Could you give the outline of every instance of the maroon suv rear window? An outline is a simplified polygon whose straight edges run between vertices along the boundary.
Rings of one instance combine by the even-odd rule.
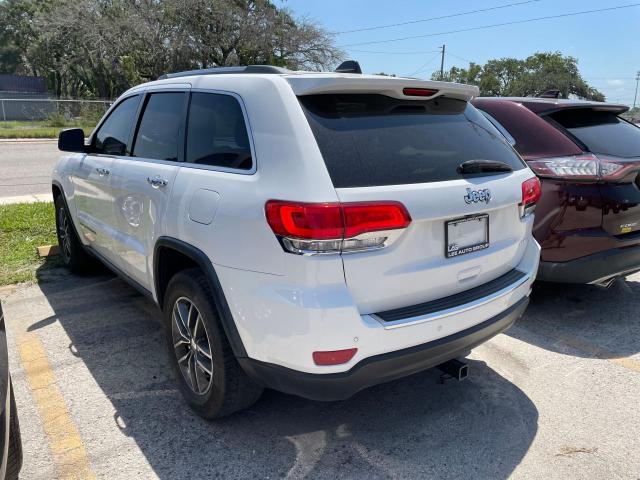
[[[618,117],[614,112],[593,110],[589,108],[581,108],[557,111],[547,116],[556,122],[582,143],[590,152],[628,158],[633,157],[640,157],[640,128]]]

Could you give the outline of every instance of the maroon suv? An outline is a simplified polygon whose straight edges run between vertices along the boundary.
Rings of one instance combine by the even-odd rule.
[[[540,178],[542,186],[542,199],[537,203],[534,235],[542,247],[538,280],[573,283],[591,283],[608,285],[619,276],[640,270],[640,129],[618,116],[627,110],[626,106],[584,101],[526,97],[522,98],[476,98],[472,104],[481,109],[528,163],[531,168]]]

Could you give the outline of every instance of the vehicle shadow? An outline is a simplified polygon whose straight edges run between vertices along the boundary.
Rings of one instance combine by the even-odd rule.
[[[70,351],[80,358],[115,409],[110,425],[135,442],[158,478],[368,478],[508,478],[521,461],[532,443],[538,429],[538,412],[531,400],[518,388],[480,361],[470,361],[470,377],[463,382],[448,381],[441,385],[437,371],[430,371],[364,391],[347,401],[329,403],[315,402],[268,390],[261,400],[249,410],[219,421],[207,422],[193,414],[180,397],[170,370],[157,307],[114,276],[79,277],[60,272],[54,282],[50,277],[39,286],[56,314],[30,325],[30,331],[45,329],[54,322],[59,322],[71,340]],[[119,479],[117,469],[127,472],[126,450],[114,454],[107,466],[114,477]]]
[[[523,317],[506,334],[548,350],[564,354],[588,358],[621,358],[630,356],[640,352],[640,275],[636,274],[617,281],[608,289],[591,285],[582,285],[543,283],[535,283],[529,306]]]

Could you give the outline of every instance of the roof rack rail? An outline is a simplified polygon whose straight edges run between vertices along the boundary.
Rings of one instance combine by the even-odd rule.
[[[291,71],[285,68],[267,65],[250,65],[246,66],[218,67],[209,68],[164,74],[159,77],[158,80],[180,77],[200,75],[231,74],[237,73],[258,74],[281,74],[290,72]]]

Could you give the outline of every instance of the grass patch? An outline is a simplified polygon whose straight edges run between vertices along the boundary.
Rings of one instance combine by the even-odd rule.
[[[40,268],[49,268],[61,265],[61,260],[57,257],[40,258],[37,253],[36,248],[43,245],[53,245],[57,244],[55,224],[55,211],[53,203],[49,202],[25,204],[0,205],[0,285],[31,281],[36,281],[36,271]]]
[[[71,120],[62,122],[52,120],[36,121],[0,121],[0,139],[23,138],[56,138],[61,130],[68,128],[82,128],[87,137],[95,127],[95,123],[84,120]]]

